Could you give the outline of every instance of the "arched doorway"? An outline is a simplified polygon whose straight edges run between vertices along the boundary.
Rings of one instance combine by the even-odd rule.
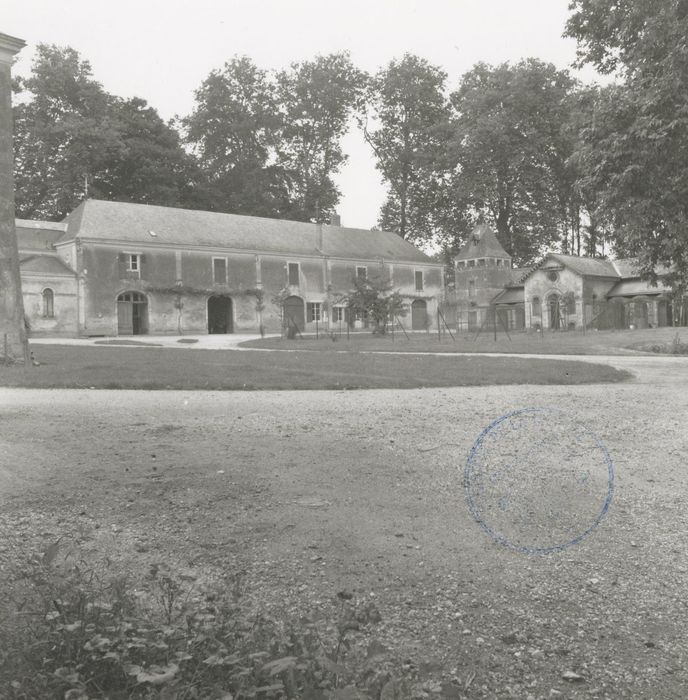
[[[131,291],[120,294],[117,298],[118,335],[135,335],[146,334],[148,331],[148,304],[146,296],[139,292]]]
[[[551,294],[547,300],[549,315],[549,324],[551,329],[560,329],[561,323],[560,296],[557,294]]]
[[[411,324],[412,330],[427,330],[427,305],[425,300],[417,299],[411,303]]]
[[[290,296],[285,299],[283,309],[284,325],[287,330],[291,328],[302,332],[305,327],[305,316],[303,299],[297,296]]]
[[[231,297],[221,296],[211,296],[208,300],[208,334],[225,334],[233,332],[233,305]]]

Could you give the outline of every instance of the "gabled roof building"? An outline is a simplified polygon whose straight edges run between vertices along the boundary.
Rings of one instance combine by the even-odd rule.
[[[411,313],[407,321],[409,329],[426,330],[432,324],[443,285],[442,266],[394,233],[342,227],[335,222],[325,225],[122,202],[85,200],[60,223],[16,221],[28,325],[33,333],[95,336],[276,331],[286,326],[295,332],[365,326],[366,319],[349,317],[344,298],[352,290],[354,277],[377,276],[388,279],[406,300]]]

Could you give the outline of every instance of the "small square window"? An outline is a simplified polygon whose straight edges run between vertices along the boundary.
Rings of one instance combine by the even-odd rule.
[[[299,263],[288,263],[288,284],[291,286],[299,286],[300,278]]]
[[[219,284],[227,284],[227,263],[226,259],[222,258],[213,258],[213,279],[214,283]]]
[[[322,321],[322,304],[319,302],[307,302],[307,321],[311,322]]]
[[[424,287],[423,272],[424,271],[415,271],[415,287],[417,291],[422,291]]]

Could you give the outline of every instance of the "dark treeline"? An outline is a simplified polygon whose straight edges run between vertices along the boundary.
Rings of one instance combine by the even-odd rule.
[[[340,144],[352,121],[362,130],[388,192],[377,224],[417,243],[434,243],[451,255],[478,221],[490,223],[517,264],[529,264],[548,248],[584,255],[639,255],[647,273],[662,263],[676,267],[674,285],[683,286],[688,266],[686,211],[688,200],[688,56],[688,0],[628,0],[572,0],[566,33],[578,41],[580,66],[587,63],[615,78],[608,87],[582,85],[567,72],[534,58],[495,66],[480,63],[452,82],[442,70],[418,56],[407,54],[370,75],[356,68],[346,52],[320,56],[275,73],[261,70],[247,57],[235,57],[209,75],[196,91],[193,113],[166,124],[143,99],[124,100],[108,94],[94,78],[89,64],[70,48],[39,45],[29,77],[15,80],[16,185],[18,217],[61,219],[86,196],[309,221],[328,221],[341,198],[334,179],[347,157]]]

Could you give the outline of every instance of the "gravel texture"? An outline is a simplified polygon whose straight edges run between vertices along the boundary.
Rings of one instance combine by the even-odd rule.
[[[181,392],[0,390],[0,529],[0,583],[9,586],[18,561],[43,551],[60,536],[100,555],[107,554],[135,574],[164,561],[192,579],[240,572],[248,604],[272,614],[331,613],[333,596],[344,590],[374,601],[381,616],[375,639],[413,670],[417,697],[474,698],[684,698],[688,687],[686,573],[688,569],[688,481],[687,476],[688,362],[682,358],[621,358],[613,359],[615,366],[635,372],[637,380],[622,384],[575,386],[514,386],[354,392]],[[465,500],[464,469],[474,441],[491,422],[509,412],[528,407],[553,407],[593,430],[609,452],[615,467],[614,497],[608,514],[581,543],[548,555],[529,555],[500,546],[478,526]]]

